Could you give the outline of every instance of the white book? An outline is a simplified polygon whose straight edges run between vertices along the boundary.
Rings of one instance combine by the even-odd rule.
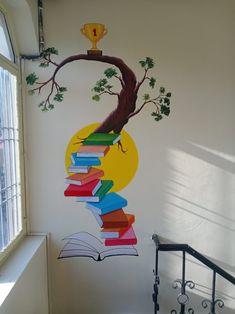
[[[90,257],[97,261],[102,261],[104,258],[112,256],[124,256],[122,255],[138,256],[138,252],[132,245],[112,246],[106,246],[97,238],[91,234],[87,232],[79,232],[69,236],[63,239],[68,241],[63,248],[60,253],[58,258],[82,257]]]
[[[70,165],[69,169],[68,167],[68,172],[73,173],[88,173],[90,169],[90,166],[78,166]]]

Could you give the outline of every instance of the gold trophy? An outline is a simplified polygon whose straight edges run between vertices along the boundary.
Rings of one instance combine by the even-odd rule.
[[[102,55],[102,51],[98,49],[96,45],[98,41],[102,38],[107,34],[107,30],[105,27],[105,25],[96,23],[87,23],[89,24],[84,24],[82,28],[81,29],[81,33],[87,37],[92,43],[92,47],[89,51],[88,49],[87,52],[89,54],[95,54]]]

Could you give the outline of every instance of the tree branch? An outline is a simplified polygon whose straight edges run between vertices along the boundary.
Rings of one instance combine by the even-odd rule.
[[[51,80],[53,85],[54,81],[55,81],[53,75],[51,78],[44,82],[34,82],[37,84],[41,86],[38,87],[31,90],[34,91],[38,90],[39,94],[40,93],[42,88],[47,85]]]
[[[114,77],[118,79],[120,82],[123,89],[125,86],[125,85],[121,77],[117,75],[114,75]]]
[[[125,86],[136,84],[136,78],[134,72],[119,58],[110,56],[100,55],[99,55],[77,54],[79,55],[74,55],[67,58],[57,65],[58,64],[55,64],[56,68],[53,74],[46,82],[38,83],[36,84],[41,84],[41,86],[37,88],[33,89],[33,91],[39,90],[39,94],[43,87],[52,82],[52,85],[55,81],[55,78],[60,69],[65,66],[65,65],[74,61],[82,60],[93,61],[97,61],[114,65],[119,69],[122,75],[122,80],[120,77],[119,79],[122,85],[122,86],[127,87]]]
[[[104,94],[107,94],[117,96],[119,97],[119,94],[114,92],[111,92],[110,90],[106,90],[104,91],[97,95],[99,95],[100,96]]]
[[[45,60],[57,67],[59,64],[55,63],[57,62],[52,61],[50,55],[47,57],[49,58],[45,57],[44,58]]]
[[[147,73],[149,69],[150,68],[145,68],[144,76],[143,77],[141,81],[137,83],[135,92],[138,93],[140,87],[143,83],[147,77]]]
[[[133,117],[139,113],[145,106],[147,104],[151,103],[155,105],[156,107],[157,105],[157,104],[155,100],[156,99],[150,99],[152,100],[145,101],[141,106],[141,107],[134,112],[133,111],[130,115],[129,113],[128,119],[132,118]]]

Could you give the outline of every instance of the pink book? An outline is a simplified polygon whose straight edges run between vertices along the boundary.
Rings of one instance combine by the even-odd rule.
[[[105,239],[105,246],[125,245],[133,245],[137,244],[137,240],[136,236],[132,227],[130,227],[127,231],[127,232],[123,234],[120,238],[113,238]]]
[[[77,155],[79,157],[104,157],[110,149],[109,146],[100,145],[81,145],[78,150]]]

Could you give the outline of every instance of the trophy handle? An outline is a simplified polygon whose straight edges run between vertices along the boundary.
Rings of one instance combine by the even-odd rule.
[[[103,32],[102,37],[104,37],[108,32],[109,31],[105,28]]]
[[[86,33],[84,28],[81,28],[80,30],[82,34],[86,36]]]

